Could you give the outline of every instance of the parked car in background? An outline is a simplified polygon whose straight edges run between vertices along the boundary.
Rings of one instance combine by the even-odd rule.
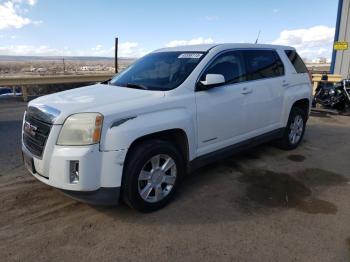
[[[253,44],[214,44],[160,49],[145,56],[107,82],[40,97],[30,102],[24,116],[22,149],[26,166],[32,175],[44,183],[57,188],[74,198],[93,204],[117,204],[120,196],[129,206],[143,212],[155,211],[166,205],[174,195],[184,175],[198,167],[242,149],[273,140],[277,141],[282,149],[295,149],[302,141],[312,102],[312,89],[307,69],[295,50],[291,47]]]
[[[21,96],[22,94],[20,88],[15,88],[15,93],[12,88],[4,87],[0,87],[0,97],[11,96]]]

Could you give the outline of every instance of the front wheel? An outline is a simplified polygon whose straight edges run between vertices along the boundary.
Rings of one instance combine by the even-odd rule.
[[[279,147],[283,149],[288,150],[295,149],[301,142],[305,131],[307,116],[307,112],[304,110],[298,107],[293,107],[290,113],[289,119],[286,127],[284,131],[283,136],[278,142]]]
[[[130,154],[127,161],[123,182],[123,199],[128,205],[137,210],[143,212],[151,212],[159,209],[165,206],[171,199],[175,193],[184,174],[185,170],[184,160],[178,149],[169,142],[158,140],[150,140],[138,145]]]

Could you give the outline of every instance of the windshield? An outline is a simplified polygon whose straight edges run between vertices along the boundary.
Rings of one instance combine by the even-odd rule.
[[[178,87],[187,78],[204,56],[204,52],[158,52],[156,53],[152,53],[141,58],[124,71],[114,77],[110,82],[111,85],[151,90],[169,90]]]

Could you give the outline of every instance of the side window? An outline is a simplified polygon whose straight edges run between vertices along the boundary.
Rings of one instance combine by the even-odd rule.
[[[284,75],[284,66],[281,60],[276,51],[272,50],[244,50],[244,54],[247,65],[248,76],[249,80],[255,80],[267,78],[276,77]]]
[[[246,72],[244,62],[244,57],[240,51],[230,51],[232,52],[227,52],[218,56],[209,66],[201,77],[200,81],[204,81],[207,74],[219,74],[223,75],[226,83],[236,83],[246,81]]]
[[[285,52],[289,59],[293,65],[297,73],[308,73],[308,70],[303,61],[297,53],[296,51],[292,50],[286,50]]]

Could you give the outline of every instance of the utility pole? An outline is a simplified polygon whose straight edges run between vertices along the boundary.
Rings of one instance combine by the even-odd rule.
[[[116,37],[115,40],[115,73],[118,73],[118,37]]]
[[[66,71],[65,66],[65,59],[63,57],[63,69],[64,75]]]

